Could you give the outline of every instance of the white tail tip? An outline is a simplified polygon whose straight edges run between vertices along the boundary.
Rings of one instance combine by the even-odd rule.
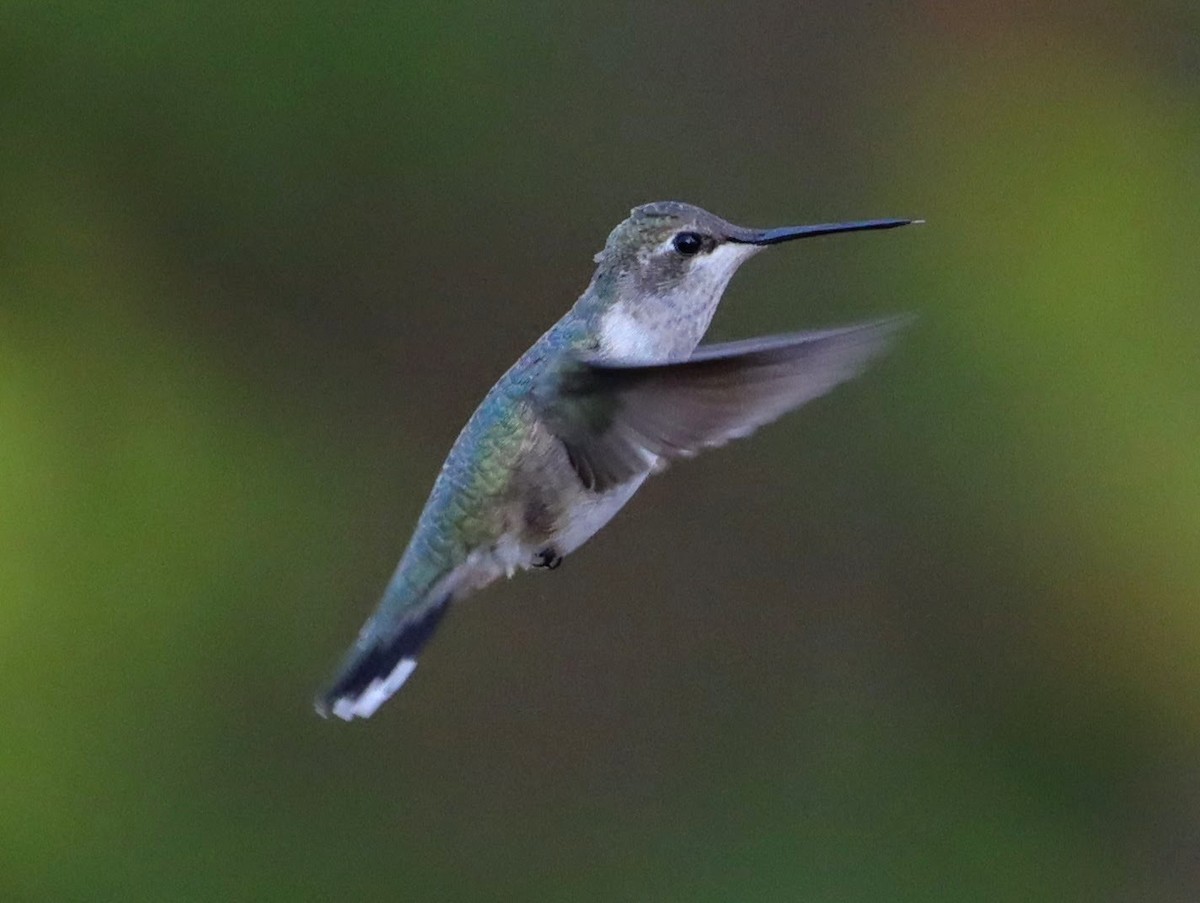
[[[337,700],[331,708],[332,714],[344,720],[349,721],[355,718],[368,718],[405,683],[417,666],[416,658],[402,658],[391,672],[384,678],[377,678],[371,682],[361,694],[354,698],[344,697]]]

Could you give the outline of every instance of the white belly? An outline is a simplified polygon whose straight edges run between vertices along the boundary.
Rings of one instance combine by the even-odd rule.
[[[502,575],[510,577],[518,570],[530,569],[539,563],[543,551],[550,546],[561,556],[570,554],[597,532],[624,506],[652,471],[648,471],[625,484],[602,494],[583,493],[569,513],[560,517],[558,531],[551,540],[532,546],[520,541],[514,534],[506,534],[488,549],[476,549],[459,571],[475,574],[470,580],[477,587],[481,587]]]
[[[648,476],[648,472],[602,494],[587,494],[570,509],[570,513],[561,517],[559,532],[554,544],[560,555],[565,555],[575,550],[603,527],[629,500]]]

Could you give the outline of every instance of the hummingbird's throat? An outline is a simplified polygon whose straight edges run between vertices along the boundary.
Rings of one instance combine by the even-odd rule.
[[[670,281],[634,280],[602,316],[600,334],[601,356],[607,359],[643,363],[676,361],[688,358],[704,336],[730,280],[741,263],[762,249],[755,246],[725,243],[701,257],[688,261],[687,269]]]

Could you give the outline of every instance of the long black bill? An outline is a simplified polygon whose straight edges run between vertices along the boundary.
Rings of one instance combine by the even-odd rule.
[[[759,230],[740,230],[728,236],[730,241],[758,245],[771,245],[802,238],[845,232],[890,229],[912,224],[920,224],[924,220],[898,219],[877,219],[839,223],[831,223]]]

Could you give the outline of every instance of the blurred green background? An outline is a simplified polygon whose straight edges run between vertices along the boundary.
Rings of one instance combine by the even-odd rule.
[[[9,2],[0,7],[0,671],[0,900],[1197,900],[1200,887],[1200,8],[1193,2],[859,2],[650,4]],[[765,254],[738,275],[710,335],[724,339],[916,311],[919,326],[869,375],[753,438],[670,470],[562,569],[497,585],[450,616],[407,689],[367,723],[322,722],[310,705],[389,576],[450,441],[488,386],[581,292],[606,233],[636,202],[679,197],[758,226],[876,216],[925,216],[924,228],[815,241]]]

